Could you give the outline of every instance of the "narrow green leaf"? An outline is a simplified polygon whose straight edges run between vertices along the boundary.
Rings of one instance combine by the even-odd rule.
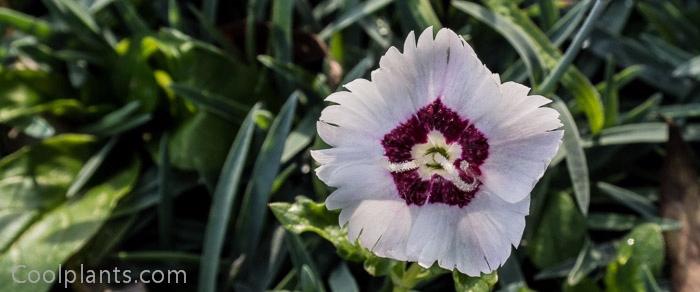
[[[587,225],[589,229],[598,230],[605,230],[620,231],[629,230],[633,228],[639,222],[635,216],[616,213],[596,213],[594,214],[590,214],[587,218]]]
[[[596,1],[587,18],[562,57],[554,68],[538,88],[538,91],[546,94],[553,90],[555,85],[567,70],[569,65],[571,64],[583,45],[583,41],[588,38],[588,36],[591,31],[596,20],[603,11],[605,4],[610,0],[596,0]]]
[[[604,244],[599,246],[593,246],[589,239],[586,242],[576,259],[574,265],[568,274],[566,283],[569,285],[576,285],[583,281],[588,275],[596,269],[604,266],[614,260],[614,251],[611,245]]]
[[[82,263],[86,266],[96,266],[104,262],[112,251],[116,249],[126,238],[125,237],[134,231],[134,225],[140,217],[135,215],[116,218],[113,212],[108,221],[106,221],[102,227],[86,245],[81,250],[78,254],[69,260],[70,263]]]
[[[557,101],[551,106],[560,112],[560,117],[564,126],[564,135],[563,146],[566,152],[566,163],[570,178],[572,182],[577,203],[583,215],[587,214],[590,198],[590,186],[587,162],[581,139],[579,135],[577,126],[571,114],[565,104],[561,101]]]
[[[620,116],[620,123],[624,125],[625,124],[637,123],[649,121],[657,121],[659,117],[659,107],[663,99],[663,95],[660,93],[655,93],[646,100],[628,111],[624,113]]]
[[[257,35],[257,31],[256,26],[258,22],[263,20],[263,11],[265,11],[268,0],[248,0],[246,8],[246,18],[245,49],[247,58],[250,62],[254,62],[256,57],[257,51],[256,45]]]
[[[592,141],[585,142],[586,146],[600,146],[635,143],[661,143],[667,141],[668,137],[668,131],[666,123],[638,123],[636,124],[630,124],[609,128],[604,130]]]
[[[292,54],[292,22],[294,3],[296,1],[280,0],[273,0],[271,20],[272,24],[272,29],[270,37],[270,42],[272,46],[275,58],[281,62],[287,63],[291,62]]]
[[[122,201],[112,214],[113,218],[131,215],[151,207],[155,206],[160,202],[161,198],[159,191],[158,176],[157,169],[153,168],[141,176],[140,182],[131,194]],[[184,175],[173,171],[170,175],[170,184],[168,188],[171,193],[171,197],[176,197],[182,193],[200,184],[197,180],[198,178],[194,175]]]
[[[91,15],[87,9],[81,3],[77,1],[67,0],[45,0],[44,3],[51,3],[53,7],[57,8],[66,15],[69,15],[79,20],[84,27],[89,29],[92,33],[99,34],[99,28],[96,22]]]
[[[218,273],[220,255],[222,247],[238,187],[252,138],[254,125],[253,120],[253,114],[260,106],[256,104],[250,111],[240,128],[232,145],[221,172],[219,181],[214,192],[212,204],[205,233],[203,253],[200,265],[198,292],[211,292],[216,291],[216,284]]]
[[[643,277],[645,286],[645,291],[654,292],[661,292],[666,291],[661,289],[656,280],[653,274],[647,265],[642,265],[641,268],[643,272]]]
[[[316,121],[320,113],[320,108],[314,108],[305,115],[294,130],[290,132],[289,136],[285,142],[284,151],[281,158],[281,163],[285,163],[304,149],[311,143],[316,134]]]
[[[656,32],[668,42],[681,44],[687,47],[700,41],[700,32],[684,14],[674,3],[668,2],[653,3],[639,2],[637,7],[642,16],[646,19],[650,26],[656,30]]]
[[[301,286],[301,291],[306,292],[321,292],[325,291],[325,290],[321,281],[319,278],[308,265],[303,265],[301,269],[301,280],[300,278]]]
[[[203,0],[202,13],[204,21],[205,20],[212,24],[216,24],[217,20],[217,14],[218,0]]]
[[[270,237],[261,243],[261,249],[253,260],[257,263],[252,266],[250,270],[242,271],[248,274],[247,279],[239,279],[239,281],[245,281],[250,283],[251,291],[262,291],[269,288],[271,282],[276,279],[281,268],[289,257],[289,238],[290,234],[281,226],[276,226]],[[236,275],[235,272],[231,272],[229,278],[233,280]]]
[[[618,123],[619,107],[618,85],[614,81],[614,73],[615,63],[613,57],[609,56],[606,61],[605,78],[605,85],[603,97],[604,101],[605,121],[605,126],[608,127],[616,125]]]
[[[665,92],[677,97],[684,97],[691,91],[693,82],[691,80],[675,77],[672,73],[675,67],[649,50],[648,45],[635,39],[612,34],[603,30],[596,30],[592,35],[590,41],[592,52],[599,57],[604,58],[608,55],[612,54],[620,66],[627,67],[637,65],[643,69],[640,73],[640,78],[649,84]]]
[[[618,201],[624,205],[637,212],[645,218],[650,218],[655,217],[656,209],[652,201],[647,198],[626,189],[621,188],[611,184],[603,182],[598,182],[597,187],[602,191]]]
[[[345,13],[326,26],[318,35],[321,39],[325,40],[327,39],[336,32],[341,30],[353,24],[362,18],[373,13],[394,1],[392,0],[375,0],[363,2]]]
[[[167,17],[169,26],[175,28],[180,29],[181,27],[181,14],[179,6],[177,3],[177,0],[168,0]]]
[[[610,33],[618,35],[620,34],[625,26],[628,22],[630,16],[634,10],[634,0],[622,0],[618,1],[611,1],[606,10],[604,14],[600,19],[598,23],[598,28],[608,31]]]
[[[271,16],[271,31],[269,41],[271,45],[274,57],[281,63],[291,63],[292,59],[293,49],[292,36],[294,1],[282,0],[273,0]],[[276,76],[282,94],[286,95],[292,90],[292,86],[290,80],[284,77]]]
[[[122,107],[104,116],[96,123],[85,126],[80,130],[83,132],[97,134],[101,134],[107,132],[113,132],[115,128],[118,128],[129,122],[134,120],[134,116],[136,116],[141,106],[141,102],[137,100],[128,103]]]
[[[45,21],[23,13],[21,12],[10,9],[4,7],[0,7],[0,23],[7,25],[28,34],[36,36],[37,38],[44,39],[49,37],[53,34],[53,30],[50,24]]]
[[[346,84],[353,80],[363,77],[367,72],[370,69],[374,66],[374,58],[372,55],[368,55],[360,60],[354,67],[347,72],[340,83],[342,85]]]
[[[579,25],[585,18],[585,13],[592,2],[589,0],[579,2],[575,5],[547,31],[547,36],[551,41],[553,46],[560,47],[576,30]],[[527,69],[521,59],[512,64],[502,75],[502,80],[510,80],[520,82],[526,78]]]
[[[188,6],[190,11],[196,18],[199,22],[199,27],[202,32],[205,36],[205,38],[215,41],[218,44],[225,49],[229,56],[238,57],[240,54],[239,50],[231,44],[231,43],[226,37],[219,29],[214,21],[206,16],[201,12],[194,7],[193,5]],[[208,42],[202,42],[205,44],[210,45]]]
[[[597,245],[594,245],[584,253],[584,249],[581,250],[576,258],[570,258],[567,260],[551,267],[544,269],[537,273],[534,278],[537,280],[560,278],[568,277],[574,270],[576,265],[579,265],[578,271],[575,272],[584,276],[594,270],[605,266],[615,259],[616,253],[616,242],[608,242]],[[577,263],[582,256],[583,261]],[[581,269],[585,267],[585,271]],[[575,276],[579,277],[580,275]]]
[[[665,117],[674,118],[687,118],[696,117],[700,116],[700,103],[689,103],[685,104],[677,104],[673,105],[661,106],[656,112],[656,113]]]
[[[117,142],[119,138],[116,136],[110,139],[97,153],[88,160],[80,171],[77,175],[75,179],[68,189],[66,193],[66,197],[70,198],[76,195],[86,184],[102,164],[111,151],[114,146]]]
[[[393,38],[393,33],[390,26],[383,18],[369,16],[360,20],[360,24],[367,35],[376,43],[383,49],[387,49],[394,43]]]
[[[574,96],[578,107],[582,109],[587,116],[589,127],[592,133],[599,133],[604,125],[604,111],[600,94],[591,83],[589,79],[579,71],[572,69],[565,73],[561,80],[564,85]]]
[[[174,169],[197,171],[205,180],[205,182],[212,192],[215,187],[215,183],[228,154],[230,152],[232,140],[233,142],[237,133],[231,129],[239,126],[206,111],[200,111],[180,123],[173,131],[170,141],[170,161]]]
[[[169,135],[166,131],[161,138],[159,145],[159,155],[160,165],[158,168],[158,187],[159,199],[158,212],[159,234],[160,244],[165,247],[169,247],[172,240],[173,212],[174,199],[170,190],[170,170],[169,140]]]
[[[25,104],[12,102],[12,99],[8,98],[6,104],[4,101],[0,107],[0,122],[4,123],[11,122],[25,118],[33,117],[46,112],[57,113],[73,110],[81,110],[85,105],[74,99],[56,99],[49,102],[38,104]],[[27,92],[18,89],[16,92],[12,92],[12,94],[22,95],[28,100],[32,99],[35,93],[36,92]]]
[[[286,140],[290,131],[300,93],[295,91],[287,100],[273,122],[257,156],[252,170],[251,179],[246,188],[240,214],[237,221],[235,236],[239,237],[236,242],[237,251],[249,257],[254,255],[261,236],[267,215],[267,206],[273,181],[280,169],[280,162]]]
[[[679,66],[686,62],[693,57],[693,53],[684,50],[671,43],[670,43],[655,35],[647,33],[640,34],[640,39],[646,47],[650,53],[654,54],[660,59],[675,67],[675,66]]]
[[[314,15],[309,0],[297,0],[296,3],[296,9],[300,16],[302,26],[308,26],[312,31],[316,32],[321,30],[320,23]]]
[[[345,263],[346,262],[341,262],[331,273],[328,281],[330,288],[332,292],[358,292],[360,291],[357,283],[352,274]]]
[[[644,70],[644,66],[640,65],[634,65],[625,68],[621,71],[613,75],[611,81],[615,84],[618,89],[623,87],[641,75]],[[603,91],[608,85],[609,80],[606,76],[606,81],[600,83],[595,86],[599,91]]]
[[[150,30],[145,22],[137,12],[133,5],[130,1],[115,1],[115,5],[117,9],[123,18],[125,23],[133,35],[144,35],[150,32]]]
[[[229,121],[237,122],[244,116],[249,109],[249,107],[238,102],[233,99],[222,96],[215,93],[200,89],[189,85],[173,83],[170,87],[176,95],[189,99],[207,111],[208,111]]]
[[[301,283],[302,291],[317,292],[315,291],[321,292],[325,291],[317,268],[299,235],[295,234],[288,234],[286,238],[287,247],[293,264],[298,271],[300,271],[301,277]]]
[[[560,47],[566,39],[568,39],[575,30],[584,19],[586,10],[587,12],[589,7],[593,2],[590,0],[584,0],[575,5],[547,31],[547,33],[555,47]],[[550,0],[539,0],[542,1],[552,1]]]
[[[275,195],[281,188],[293,172],[299,169],[299,167],[296,163],[292,163],[287,166],[287,167],[283,169],[280,173],[275,179],[272,184],[271,193],[271,195]]]
[[[673,76],[684,77],[692,77],[696,79],[696,80],[700,80],[700,55],[693,58],[675,68],[673,72]]]
[[[648,223],[658,224],[663,231],[678,230],[681,226],[680,222],[672,219],[655,217],[643,219],[638,217],[639,216],[614,213],[598,213],[594,214],[590,214],[587,218],[587,224],[588,228],[593,230],[614,231],[624,231],[629,230],[641,224]]]
[[[557,21],[559,16],[559,12],[553,0],[539,0],[540,16],[542,24],[543,29],[546,30],[552,27]]]
[[[258,55],[258,61],[275,72],[304,90],[322,97],[328,96],[331,92],[324,80],[300,67],[292,63],[281,62],[269,56],[263,55]]]
[[[521,270],[520,265],[516,256],[510,256],[503,265],[498,271],[498,282],[500,286],[504,289],[508,291],[519,291],[523,290],[523,288],[527,289],[527,284]]]
[[[400,19],[411,23],[410,30],[414,30],[421,31],[426,28],[432,26],[434,31],[439,30],[442,26],[429,0],[403,0],[396,3],[398,9],[401,14],[408,16]]]
[[[312,13],[316,19],[321,19],[326,16],[336,11],[342,7],[345,1],[346,0],[326,0],[322,1],[314,7]]]
[[[117,1],[118,0],[95,0],[89,5],[88,10],[90,14],[94,15],[101,11],[106,7],[113,3]]]

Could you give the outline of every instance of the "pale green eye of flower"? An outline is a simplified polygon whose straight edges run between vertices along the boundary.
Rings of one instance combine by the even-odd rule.
[[[340,224],[347,225],[350,238],[380,256],[406,261],[414,261],[427,268],[437,261],[441,267],[474,276],[494,270],[503,264],[511,252],[511,245],[518,247],[525,225],[525,216],[529,213],[530,192],[558,149],[563,134],[557,111],[543,106],[551,101],[541,96],[528,96],[529,88],[513,82],[503,83],[483,65],[469,45],[450,29],[440,29],[435,38],[430,27],[422,33],[416,43],[413,32],[407,37],[402,53],[392,46],[380,61],[379,68],[371,73],[371,80],[357,79],[345,85],[348,90],[331,94],[326,100],[337,104],[325,108],[317,125],[319,136],[333,148],[311,152],[320,166],[316,171],[319,178],[328,185],[337,188],[326,200],[328,209],[341,209]]]

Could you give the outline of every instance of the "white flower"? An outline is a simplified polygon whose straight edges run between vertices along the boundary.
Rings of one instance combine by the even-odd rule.
[[[436,260],[441,267],[474,276],[493,271],[504,263],[511,251],[511,245],[518,247],[525,225],[525,217],[529,211],[529,194],[557,151],[563,134],[557,111],[543,106],[551,101],[539,95],[528,96],[529,88],[513,82],[500,83],[500,79],[483,65],[466,41],[449,29],[440,29],[434,40],[432,28],[428,28],[420,36],[416,45],[413,31],[407,36],[402,53],[392,46],[381,59],[378,69],[372,72],[371,80],[357,79],[345,85],[348,90],[331,94],[326,100],[338,104],[325,107],[317,124],[319,136],[333,148],[311,152],[312,156],[321,165],[316,170],[317,176],[327,185],[337,188],[325,201],[328,209],[342,209],[339,220],[342,227],[347,224],[350,240],[358,242],[379,256],[405,261],[414,261],[429,268]]]

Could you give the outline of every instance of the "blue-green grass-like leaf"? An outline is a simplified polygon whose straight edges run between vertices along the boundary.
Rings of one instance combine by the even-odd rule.
[[[564,127],[564,135],[563,146],[566,153],[566,164],[573,187],[576,200],[580,210],[585,215],[587,214],[590,201],[590,184],[588,167],[586,157],[576,123],[565,104],[561,101],[557,101],[551,106],[555,109],[560,112],[560,117]]]
[[[217,291],[216,284],[218,274],[220,255],[234,202],[252,138],[254,126],[253,117],[254,112],[260,107],[256,104],[250,111],[239,130],[228,154],[213,196],[213,200],[205,233],[203,253],[200,264],[198,291],[203,292],[210,292]]]
[[[236,239],[236,251],[250,257],[255,254],[264,228],[267,215],[267,206],[273,182],[280,169],[280,162],[284,149],[284,145],[290,131],[300,93],[296,91],[288,98],[270,127],[256,159],[251,176],[251,180],[246,187],[241,208],[241,213],[239,214],[234,235]]]

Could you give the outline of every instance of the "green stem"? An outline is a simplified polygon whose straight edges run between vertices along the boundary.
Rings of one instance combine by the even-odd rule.
[[[539,87],[537,92],[544,95],[549,94],[554,88],[556,84],[561,78],[575,58],[580,50],[584,41],[588,36],[594,25],[595,21],[601,14],[605,5],[611,0],[596,0],[594,5],[581,28],[577,33],[574,38],[571,45],[567,49],[563,57],[560,61]]]
[[[394,283],[392,291],[395,292],[406,292],[411,290],[419,283],[420,279],[418,278],[421,273],[423,269],[416,263],[412,263],[409,267],[403,274],[400,278],[391,277]]]

